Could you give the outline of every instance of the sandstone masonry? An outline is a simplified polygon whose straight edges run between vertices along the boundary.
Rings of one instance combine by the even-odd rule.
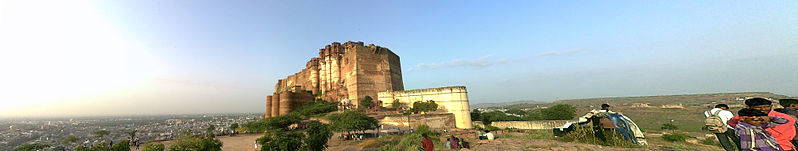
[[[304,103],[317,97],[329,101],[339,102],[345,99],[349,100],[353,106],[359,106],[359,100],[369,96],[374,98],[375,104],[379,103],[377,99],[377,92],[404,90],[399,56],[388,49],[371,44],[365,45],[361,42],[354,42],[350,41],[343,44],[335,42],[319,50],[319,57],[311,58],[306,64],[306,68],[299,72],[279,80],[275,86],[273,95],[267,96],[265,118],[287,114]]]

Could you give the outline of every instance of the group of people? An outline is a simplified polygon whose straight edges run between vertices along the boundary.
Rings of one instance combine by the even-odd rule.
[[[447,149],[454,150],[458,150],[464,148],[470,148],[470,143],[469,143],[463,139],[453,135],[446,139],[446,140],[445,144]],[[434,145],[433,143],[427,134],[422,134],[422,146],[417,149],[420,151],[433,151],[434,149]],[[483,135],[482,131],[478,131],[478,138],[481,140],[494,140],[494,134],[489,130],[485,130]]]
[[[447,149],[454,150],[458,150],[462,148],[469,148],[470,150],[470,143],[461,138],[453,136],[450,136],[447,140],[445,144]]]
[[[736,116],[729,110],[729,106],[725,104],[719,104],[704,113],[707,118],[706,122],[709,130],[713,132],[725,150],[730,151],[738,150],[747,151],[795,151],[798,144],[798,138],[796,138],[796,122],[798,118],[798,100],[794,99],[783,99],[779,100],[779,104],[785,108],[773,109],[773,102],[763,98],[752,98],[744,100],[746,107],[738,111]],[[710,124],[717,120],[719,124]]]

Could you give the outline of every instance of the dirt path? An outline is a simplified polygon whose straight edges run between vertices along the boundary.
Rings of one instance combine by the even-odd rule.
[[[555,140],[537,139],[528,139],[506,138],[502,138],[493,141],[487,142],[483,144],[474,145],[473,150],[500,150],[511,151],[509,150],[518,151],[526,150],[539,151],[575,151],[579,150],[600,151],[640,151],[647,150],[644,148],[621,148],[607,147],[598,145],[575,143],[571,143],[563,142]]]

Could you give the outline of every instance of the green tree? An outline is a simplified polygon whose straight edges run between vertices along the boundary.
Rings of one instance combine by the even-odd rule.
[[[474,109],[470,112],[471,120],[474,121],[482,121],[482,115],[481,111],[478,110],[478,109]]]
[[[49,145],[37,143],[32,143],[34,144],[23,144],[18,146],[11,150],[14,151],[29,151],[42,150],[46,148],[51,147]]]
[[[75,150],[76,151],[111,151],[109,144],[103,141],[93,145],[94,146],[90,148],[88,147],[82,146],[82,145],[77,147]]]
[[[374,106],[374,104],[372,100],[374,100],[369,96],[365,96],[364,98],[359,101],[359,106],[358,108],[363,110],[370,109]]]
[[[314,100],[306,103],[296,110],[292,111],[292,113],[298,114],[304,118],[312,116],[316,116],[332,112],[337,111],[337,103],[333,102],[328,102],[320,99],[316,99]]]
[[[376,128],[379,125],[377,120],[362,113],[354,111],[348,111],[346,112],[333,114],[328,117],[330,124],[333,128],[334,131],[339,132],[346,132],[359,131],[363,131]]]
[[[207,132],[209,135],[213,134],[214,130],[216,129],[215,126],[216,125],[210,124],[209,125],[208,129],[207,127]]]
[[[63,140],[62,139],[62,143],[67,144],[74,143],[78,141],[78,138],[74,136],[69,136]]]
[[[414,102],[411,110],[415,113],[426,113],[432,111],[436,111],[438,107],[438,104],[434,102],[436,101],[430,100],[429,100],[425,102],[418,101],[420,102]]]
[[[521,117],[507,115],[506,113],[499,111],[491,111],[493,112],[488,112],[482,113],[482,120],[484,124],[491,124],[492,122],[499,121],[518,121],[522,120]]]
[[[110,149],[112,151],[130,151],[130,145],[129,147],[130,141],[126,139],[120,142],[113,145]]]
[[[164,151],[165,149],[165,148],[164,144],[149,144],[144,147],[143,151]]]
[[[128,131],[127,133],[130,137],[131,139],[135,138],[137,131],[138,130],[130,130],[132,131]]]
[[[110,132],[106,130],[97,130],[99,131],[94,131],[93,133],[97,138],[101,138],[105,136],[106,135],[110,134]]]
[[[183,132],[180,136],[169,148],[170,151],[221,151],[222,143],[220,140],[213,137],[209,135],[208,137],[194,136],[187,132]]]
[[[324,124],[317,121],[313,121],[307,124],[307,129],[304,130],[307,136],[307,137],[304,141],[305,146],[302,150],[318,151],[322,151],[326,148],[325,146],[330,137],[333,135],[332,129],[328,124]]]
[[[678,126],[677,126],[672,123],[664,123],[666,124],[662,124],[661,129],[664,130],[671,130],[673,134],[674,131],[679,129]]]
[[[523,116],[529,115],[527,114],[529,113],[520,109],[510,109],[504,112],[506,113],[518,115]]]
[[[573,119],[576,115],[576,109],[574,106],[566,104],[557,104],[553,106],[542,110],[541,109],[541,113],[544,119],[549,120],[568,120]]]
[[[392,108],[397,109],[401,108],[402,107],[402,103],[397,99],[393,101],[391,105]]]
[[[261,151],[296,151],[302,148],[302,141],[306,136],[300,131],[267,131],[265,135],[261,137],[256,140],[261,146]]]
[[[234,131],[239,127],[239,124],[238,123],[234,123],[230,125],[230,129]]]
[[[532,112],[528,112],[528,114],[522,117],[522,120],[527,121],[540,120],[544,120],[544,118],[541,112],[542,111],[530,111]]]
[[[272,130],[276,129],[283,130],[287,130],[289,125],[299,123],[301,119],[297,114],[286,114],[288,115],[284,115],[273,117],[268,118],[253,122],[248,123],[243,125],[242,127],[242,131],[251,132],[263,132],[267,130]]]

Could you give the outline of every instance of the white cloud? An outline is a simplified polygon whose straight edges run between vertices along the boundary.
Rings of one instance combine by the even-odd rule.
[[[585,51],[587,50],[583,48],[579,48],[577,49],[573,49],[558,51],[551,51],[542,53],[538,56],[552,56],[569,55],[574,54],[580,52]]]
[[[500,58],[493,58],[492,55],[490,55],[477,58],[465,59],[461,58],[455,59],[449,61],[437,63],[421,63],[417,64],[412,68],[408,70],[410,71],[425,69],[435,69],[446,68],[463,67],[478,68],[482,68],[505,63],[509,60],[508,59]]]

